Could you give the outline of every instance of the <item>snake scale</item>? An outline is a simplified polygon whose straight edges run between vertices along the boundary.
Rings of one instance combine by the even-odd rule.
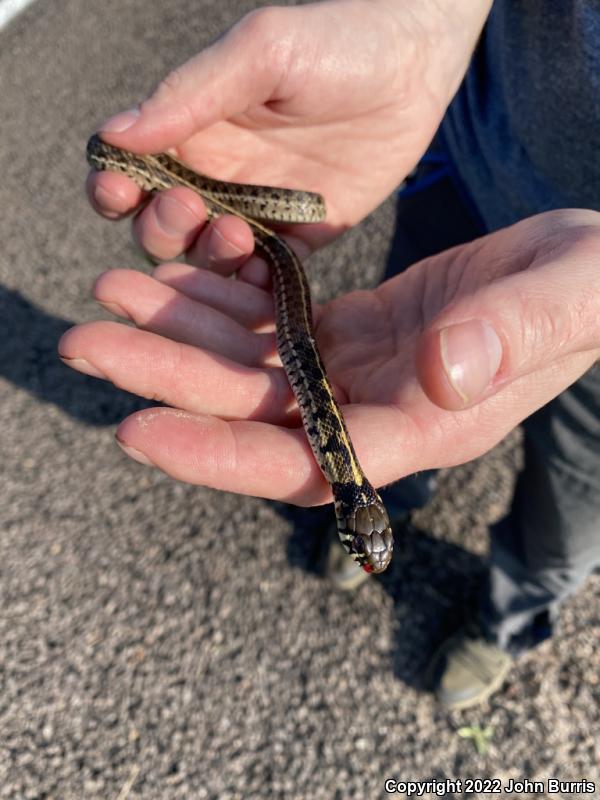
[[[339,537],[347,553],[368,572],[383,572],[391,561],[393,547],[393,538],[387,513],[379,496],[362,471],[340,410],[336,401],[314,338],[309,286],[301,262],[287,243],[262,222],[317,222],[325,219],[325,205],[320,195],[294,190],[223,182],[198,174],[169,154],[138,155],[106,143],[97,135],[93,135],[87,144],[87,160],[94,169],[121,172],[133,180],[143,191],[154,192],[177,186],[187,187],[202,196],[209,219],[224,214],[234,214],[247,222],[253,233],[257,250],[266,260],[271,270],[275,308],[277,346],[280,358],[299,407],[304,428],[316,460],[332,490]]]

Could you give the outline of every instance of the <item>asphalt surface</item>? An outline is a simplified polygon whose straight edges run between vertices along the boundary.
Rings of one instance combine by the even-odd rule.
[[[179,484],[124,457],[112,439],[116,423],[144,402],[64,367],[56,357],[56,340],[72,323],[104,316],[89,297],[94,276],[109,266],[146,266],[130,242],[128,225],[110,225],[93,216],[83,197],[85,140],[99,120],[138,101],[167,70],[194,53],[255,4],[239,2],[128,0],[48,0],[37,3],[0,33],[0,419],[2,433],[0,534],[0,799],[131,798],[383,798],[385,777],[414,780],[488,777],[594,779],[600,792],[600,579],[596,576],[565,606],[557,636],[517,663],[504,691],[478,711],[444,713],[423,688],[423,673],[429,654],[471,600],[483,570],[487,525],[505,510],[520,457],[518,432],[478,462],[444,473],[439,497],[418,515],[390,572],[347,597],[332,589],[315,570],[320,514]],[[395,221],[391,200],[361,226],[311,262],[311,279],[319,296],[375,281],[385,266]],[[485,754],[458,730],[469,726],[494,729]],[[207,561],[205,553],[216,541],[223,558]]]

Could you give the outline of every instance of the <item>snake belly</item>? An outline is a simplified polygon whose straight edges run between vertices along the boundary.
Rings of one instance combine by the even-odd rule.
[[[299,408],[305,432],[316,460],[332,489],[339,537],[347,553],[368,572],[382,572],[390,564],[393,548],[393,538],[387,513],[379,496],[362,471],[315,341],[309,288],[305,272],[299,259],[288,244],[261,221],[294,222],[316,222],[325,219],[325,206],[321,196],[308,192],[219,181],[195,172],[169,154],[138,155],[109,144],[94,135],[87,144],[87,160],[94,169],[121,172],[135,181],[145,191],[152,192],[185,185],[204,199],[209,219],[224,214],[233,214],[245,220],[253,231],[257,250],[265,259],[271,269],[275,310],[277,349]]]

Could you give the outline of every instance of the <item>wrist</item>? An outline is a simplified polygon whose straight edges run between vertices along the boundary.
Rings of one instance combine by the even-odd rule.
[[[440,105],[442,114],[456,92],[466,71],[477,42],[491,9],[493,0],[474,0],[466,4],[463,0],[413,0],[401,3],[396,0],[365,0],[368,4],[372,3],[396,21],[402,41],[409,34],[418,48],[422,71],[421,77],[425,87]]]

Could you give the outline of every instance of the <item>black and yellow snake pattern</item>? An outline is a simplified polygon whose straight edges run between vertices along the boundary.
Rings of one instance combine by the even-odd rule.
[[[325,201],[318,195],[307,192],[218,181],[196,173],[168,154],[138,155],[108,144],[95,135],[87,143],[87,160],[94,169],[122,172],[135,181],[141,189],[151,192],[184,185],[201,196],[206,206],[209,218],[224,214],[233,214],[245,220],[253,231],[257,250],[267,261],[272,274],[278,352],[299,407],[305,431],[316,460],[330,485],[333,494],[339,537],[348,554],[368,572],[380,572],[386,569],[392,557],[393,538],[387,513],[378,494],[366,478],[360,466],[339,407],[334,397],[314,336],[309,288],[302,264],[285,240],[260,222],[266,220],[281,222],[318,222],[325,218]]]

